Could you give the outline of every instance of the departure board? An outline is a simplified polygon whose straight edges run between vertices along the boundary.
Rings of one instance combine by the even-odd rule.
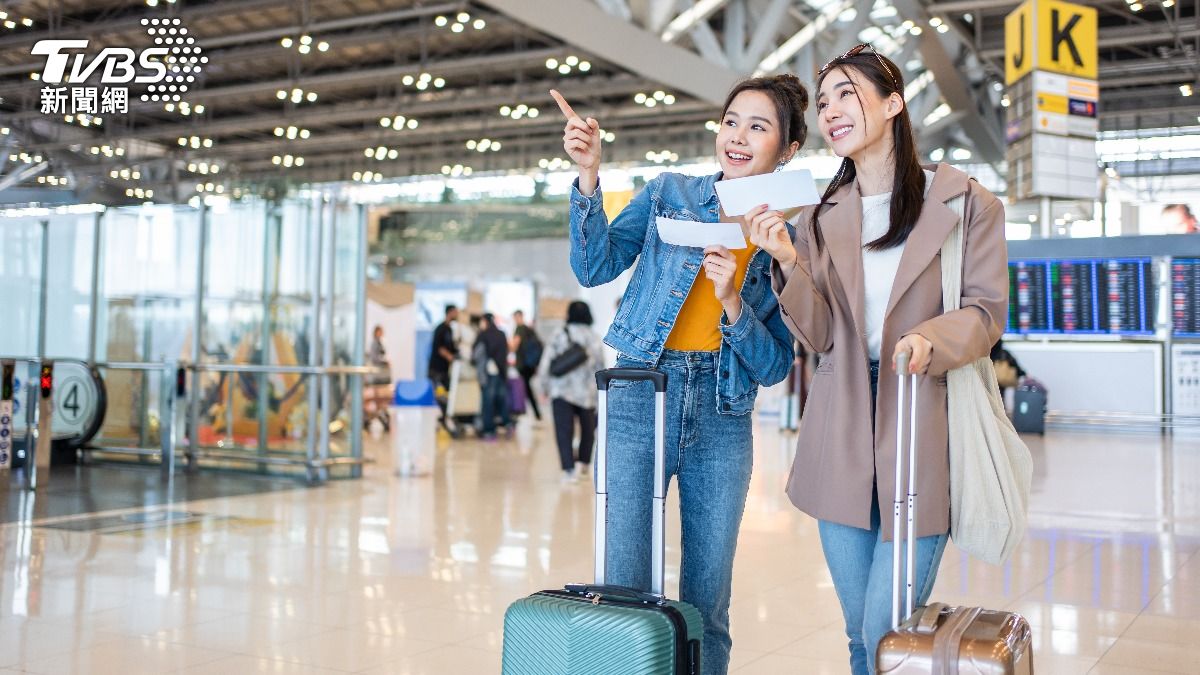
[[[1195,338],[1200,337],[1200,258],[1177,258],[1172,260],[1172,306],[1172,315],[1173,331],[1176,337]]]
[[[1129,259],[1029,260],[1011,261],[1009,265],[1010,289],[1009,333],[1021,333],[1154,335],[1155,287],[1150,257]]]

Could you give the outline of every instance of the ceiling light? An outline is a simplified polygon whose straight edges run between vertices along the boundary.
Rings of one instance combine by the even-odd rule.
[[[447,25],[448,21],[447,17],[439,15],[435,18],[434,22],[437,27],[444,27]]]
[[[317,100],[318,96],[315,92],[309,92],[306,97],[308,102],[314,102]]]
[[[281,46],[285,48],[291,48],[293,44],[292,38],[288,37],[283,37],[280,42]]]
[[[466,149],[470,150],[474,150],[477,146],[477,142],[472,139],[466,142],[465,145]]]
[[[1191,84],[1182,84],[1179,88],[1181,95],[1185,97],[1189,97],[1193,95],[1193,88]]]
[[[417,129],[419,122],[415,119],[409,119],[407,122],[408,129]]]
[[[508,117],[512,111],[512,110],[509,106],[505,105],[499,108],[500,115]]]
[[[550,70],[554,70],[558,68],[559,64],[557,60],[553,58],[548,58],[545,63],[546,67]]]
[[[473,27],[477,30],[483,30],[486,26],[486,22],[482,19],[476,19],[473,23]]]
[[[464,28],[463,24],[459,23],[453,23],[450,30],[454,33],[459,33],[463,32]]]
[[[471,18],[469,14],[465,12],[460,12],[456,17],[457,21],[461,23],[467,23]]]
[[[579,58],[573,55],[570,55],[566,57],[565,61],[568,65],[573,67],[579,64]]]
[[[558,66],[558,72],[561,74],[569,74],[571,71],[571,67],[565,63]]]
[[[330,47],[329,43],[324,41],[320,41],[317,46],[318,50],[322,52],[327,52]]]
[[[647,96],[643,93],[639,92],[639,93],[635,94],[634,99],[636,103],[640,104],[644,104],[647,100]]]
[[[406,86],[410,86],[414,83],[414,79],[412,75],[407,75],[402,78],[402,83]]]
[[[433,81],[435,88],[443,88],[446,83],[444,79],[439,77]]]
[[[389,128],[391,125],[391,119],[387,117],[380,118],[380,125],[385,128]]]
[[[311,48],[307,45],[301,45],[298,49],[299,53],[303,54],[307,54],[310,52]]]
[[[591,65],[589,61],[581,61],[579,64],[578,69],[583,72],[587,72],[591,69]]]
[[[300,36],[300,43],[303,45],[307,45],[311,44],[313,40],[311,36],[307,35]]]

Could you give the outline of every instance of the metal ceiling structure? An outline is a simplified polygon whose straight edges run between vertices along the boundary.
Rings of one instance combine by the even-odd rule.
[[[11,0],[0,7],[0,201],[71,202],[185,201],[198,194],[276,191],[304,183],[537,169],[561,156],[561,118],[546,91],[555,87],[612,135],[604,154],[609,161],[639,161],[664,150],[686,158],[712,155],[712,134],[704,124],[716,118],[723,95],[739,76],[790,70],[808,82],[824,60],[866,40],[903,66],[923,151],[957,149],[959,158],[999,166],[1003,158],[1002,58],[1004,16],[1018,4],[1009,0],[492,0],[449,2],[394,0]],[[1200,0],[1089,0],[1100,9],[1102,129],[1130,129],[1195,124],[1200,99],[1181,96],[1181,85],[1200,84]],[[106,47],[152,47],[143,19],[179,18],[209,60],[180,104],[140,101],[141,89],[131,88],[129,114],[102,115],[99,125],[89,117],[41,112],[43,58],[29,52],[38,39],[88,39],[92,57]]]

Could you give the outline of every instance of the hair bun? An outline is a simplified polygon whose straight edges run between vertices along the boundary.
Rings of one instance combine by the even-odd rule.
[[[793,99],[800,110],[803,111],[807,110],[809,103],[809,95],[807,89],[803,84],[798,76],[791,72],[779,74],[775,76],[776,80],[782,87]]]

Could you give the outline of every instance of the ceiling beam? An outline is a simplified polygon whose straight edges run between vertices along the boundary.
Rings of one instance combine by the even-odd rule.
[[[480,0],[483,4],[619,67],[715,105],[720,105],[740,74],[735,71],[708,61],[696,53],[661,41],[658,36],[608,14],[588,0],[559,0],[533,3],[526,0]]]
[[[972,140],[981,159],[985,162],[996,165],[1003,161],[1005,153],[1001,119],[994,109],[985,114],[981,92],[975,90],[963,70],[958,58],[960,52],[964,47],[957,35],[943,35],[933,30],[924,30],[919,39],[918,48],[924,63],[933,76],[943,98],[952,110],[965,112],[961,124],[964,135]],[[930,17],[919,0],[896,0],[895,5],[901,15],[919,25],[927,25]]]

